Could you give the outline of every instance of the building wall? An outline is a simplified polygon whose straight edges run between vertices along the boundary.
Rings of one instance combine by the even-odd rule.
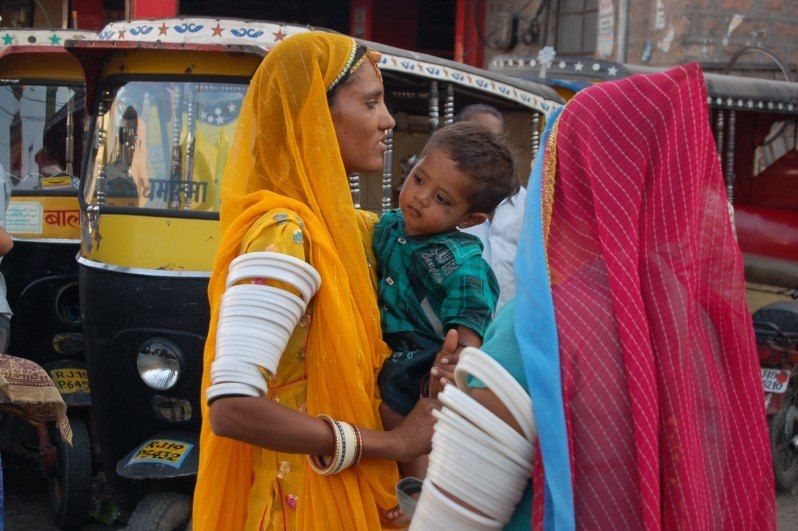
[[[794,64],[798,64],[798,0],[696,0],[685,6],[685,16],[690,21],[683,39],[684,59],[715,62],[725,62],[731,54],[742,46],[753,45],[763,46],[774,51],[785,61]],[[745,18],[734,30],[733,21],[735,16]]]
[[[774,51],[795,70],[798,59],[798,0],[629,0],[629,18],[626,62],[639,64],[666,65],[696,61],[719,68],[726,63],[732,54],[743,46],[752,45],[764,46]],[[487,10],[485,36],[495,32],[494,36],[486,39],[489,45],[501,34],[508,17],[527,4],[527,0],[487,0]],[[485,49],[486,65],[497,53],[524,56],[536,55],[542,44],[542,35],[540,40],[531,46],[520,43],[510,51]],[[548,45],[556,43],[557,9],[565,0],[550,0]],[[531,20],[539,4],[539,0],[534,0],[520,12],[521,18],[519,33],[525,30],[525,20]],[[617,58],[618,0],[612,0],[615,13],[615,45],[611,59]],[[768,64],[761,56],[748,55],[741,62]]]

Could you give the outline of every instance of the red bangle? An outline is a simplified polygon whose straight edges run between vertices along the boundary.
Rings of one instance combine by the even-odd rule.
[[[353,467],[358,465],[362,458],[363,454],[363,448],[361,431],[356,425],[352,424],[354,430],[356,435],[356,446],[357,444],[356,452],[356,456],[354,461],[352,465]]]

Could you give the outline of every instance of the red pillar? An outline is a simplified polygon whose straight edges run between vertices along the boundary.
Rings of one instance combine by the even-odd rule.
[[[352,0],[350,7],[350,34],[355,37],[370,40],[372,39],[372,20],[374,16],[374,9],[373,0]]]
[[[472,66],[483,67],[484,45],[479,34],[485,35],[485,1],[479,2],[475,0],[457,0],[456,6],[454,54],[455,60]]]
[[[132,19],[163,18],[175,17],[179,15],[179,0],[127,0],[130,17]]]
[[[103,0],[72,0],[71,5],[72,10],[70,14],[70,28],[79,29],[92,30],[97,31],[103,28],[104,24],[103,7]]]

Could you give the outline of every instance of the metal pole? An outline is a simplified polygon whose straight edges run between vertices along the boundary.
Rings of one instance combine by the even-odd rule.
[[[725,111],[722,109],[718,109],[716,119],[715,129],[716,129],[717,148],[721,164],[721,168],[723,168],[723,160],[725,140],[724,130],[725,122]]]
[[[353,173],[349,175],[349,185],[352,196],[353,203],[355,208],[357,209],[361,208],[361,200],[360,179],[360,175],[357,173]]]
[[[539,151],[540,143],[540,113],[535,111],[532,115],[532,132],[531,136],[532,158],[533,162]]]
[[[182,130],[183,87],[179,84],[175,83],[173,86],[175,90],[173,108],[172,132],[171,161],[171,172],[170,185],[167,194],[167,208],[179,208],[179,197],[175,198],[173,192],[175,185],[174,181],[179,181],[181,177],[182,156],[180,142],[180,138]],[[177,198],[176,202],[172,201]]]
[[[392,171],[393,165],[393,130],[391,130],[386,137],[385,144],[386,142],[387,149],[384,154],[383,172],[382,181],[382,196],[381,211],[384,213],[391,209],[392,205],[393,183]]]
[[[74,177],[74,116],[75,109],[74,94],[73,92],[73,97],[70,97],[66,105],[66,112],[65,127],[66,131],[65,146],[65,170],[70,176]]]
[[[618,62],[622,63],[626,62],[627,50],[628,25],[629,15],[629,0],[619,0],[618,5],[618,33],[616,57]]]
[[[192,185],[195,157],[196,125],[198,110],[198,105],[199,89],[193,82],[189,87],[188,101],[187,105],[188,123],[188,129],[186,141],[186,165],[184,175],[185,201],[184,206],[184,210],[191,210],[192,194],[193,187]]]
[[[735,138],[736,116],[736,112],[732,109],[729,114],[728,133],[726,169],[726,183],[728,199],[730,203],[733,203],[734,185],[734,181],[735,177],[734,172],[734,158]]]
[[[431,81],[430,85],[429,104],[429,118],[430,134],[434,133],[439,128],[439,98],[438,85],[437,81]]]
[[[448,126],[453,123],[454,115],[454,97],[453,86],[450,82],[446,86],[446,97],[444,107],[444,125]]]
[[[96,205],[104,205],[107,199],[106,188],[107,175],[106,171],[107,163],[105,160],[105,147],[106,137],[105,124],[107,119],[106,114],[105,102],[111,97],[107,90],[103,95],[98,106],[98,113],[96,138],[97,144],[96,157],[99,168],[94,192],[96,201]]]

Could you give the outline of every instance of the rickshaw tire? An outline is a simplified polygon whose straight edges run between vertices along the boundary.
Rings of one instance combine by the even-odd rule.
[[[189,528],[192,505],[192,501],[190,497],[184,494],[173,492],[156,492],[148,495],[138,504],[130,518],[127,529],[129,531],[171,531],[178,528]]]
[[[781,448],[785,442],[777,440],[778,431],[784,429],[784,425],[788,413],[789,407],[783,407],[774,415],[768,419],[768,424],[772,456],[773,458],[775,486],[778,491],[792,492],[798,485],[798,459],[795,459],[789,468],[782,468],[779,463],[779,453],[785,449]]]
[[[56,525],[61,528],[72,528],[79,527],[85,523],[88,518],[90,506],[92,471],[92,463],[91,444],[87,428],[82,420],[77,418],[69,418],[72,432],[72,446],[62,439],[56,434],[55,438],[58,450],[59,464],[55,479],[51,479],[49,483],[51,507]],[[60,489],[60,495],[56,496],[56,489]]]

